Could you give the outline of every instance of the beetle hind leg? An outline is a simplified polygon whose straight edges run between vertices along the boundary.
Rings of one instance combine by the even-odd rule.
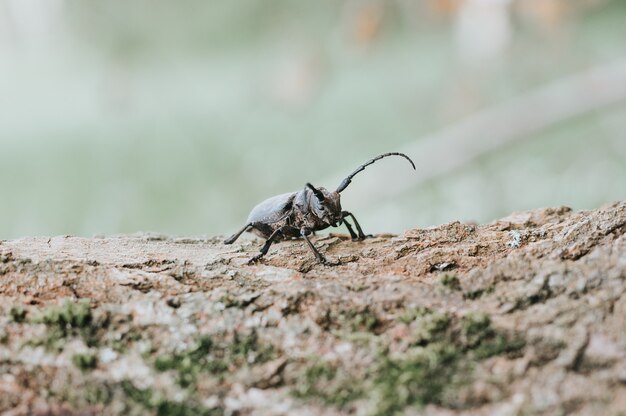
[[[235,242],[239,237],[253,225],[253,223],[248,223],[237,232],[230,237],[225,240],[224,239],[224,244],[231,244]]]
[[[260,236],[265,238],[269,238],[273,231],[271,227],[265,224],[258,222],[249,222],[236,233],[224,241],[224,244],[231,244],[235,242],[244,232],[248,231],[255,232]]]

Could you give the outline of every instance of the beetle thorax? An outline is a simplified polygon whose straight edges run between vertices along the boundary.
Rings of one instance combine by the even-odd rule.
[[[309,200],[309,205],[310,213],[316,217],[318,223],[322,223],[326,225],[336,225],[341,219],[341,214],[342,210],[341,206],[339,193],[335,192],[330,192],[324,188],[317,188],[324,194],[324,198],[321,202],[311,191],[311,196]]]

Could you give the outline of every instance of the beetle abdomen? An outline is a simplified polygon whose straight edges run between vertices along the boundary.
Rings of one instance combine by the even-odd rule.
[[[274,231],[276,229],[275,228],[269,225],[261,223],[256,223],[249,231],[255,234],[260,237],[268,239]]]
[[[284,219],[291,213],[293,204],[293,199],[296,193],[292,192],[272,197],[263,201],[254,207],[250,213],[247,220],[248,223],[256,223],[260,222],[269,225],[276,223]]]

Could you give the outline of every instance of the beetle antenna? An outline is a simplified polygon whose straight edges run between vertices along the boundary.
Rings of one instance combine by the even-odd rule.
[[[338,193],[342,192],[350,184],[353,177],[362,171],[368,166],[379,160],[388,156],[396,155],[403,157],[408,160],[411,164],[414,170],[416,169],[415,165],[411,159],[406,155],[402,153],[394,152],[382,154],[374,158],[359,166],[358,168],[342,181],[336,191]]]
[[[325,197],[323,193],[319,190],[315,188],[312,184],[308,183],[305,185],[311,190],[312,190],[317,199],[321,202],[325,201]]]

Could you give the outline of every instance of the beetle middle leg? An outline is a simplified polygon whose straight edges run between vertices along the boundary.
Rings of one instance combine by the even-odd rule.
[[[369,235],[365,235],[362,230],[360,225],[354,215],[350,212],[346,211],[342,211],[342,218],[348,229],[353,240],[362,240],[368,237],[374,237],[370,233]],[[346,220],[347,217],[351,217],[357,229],[358,235],[354,233],[351,226]]]
[[[260,250],[260,253],[249,260],[248,263],[249,264],[255,263],[265,255],[266,255],[271,245],[276,239],[280,237],[284,237],[286,231],[295,228],[290,226],[282,226],[274,231],[266,241]]]

